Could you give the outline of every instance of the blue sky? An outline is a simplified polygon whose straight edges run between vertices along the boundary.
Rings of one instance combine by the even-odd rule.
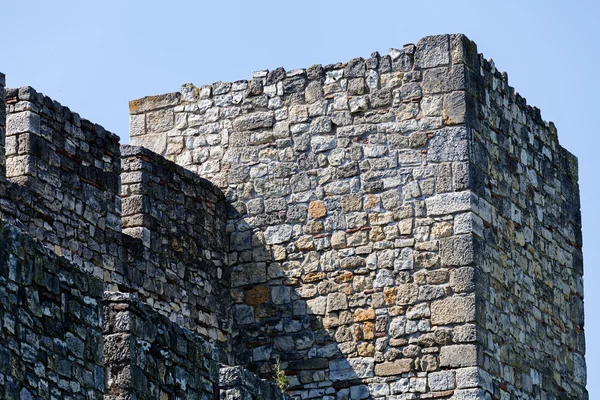
[[[282,67],[290,69],[343,61],[359,56],[368,57],[373,50],[385,54],[389,48],[416,41],[425,35],[462,32],[478,44],[479,51],[494,60],[498,69],[508,71],[509,81],[529,102],[542,110],[542,116],[556,124],[561,144],[579,158],[584,235],[585,290],[588,384],[591,399],[600,397],[600,340],[592,340],[600,337],[600,290],[594,286],[600,281],[600,215],[596,205],[600,204],[599,171],[600,133],[593,117],[599,114],[600,79],[597,71],[600,60],[599,3],[590,1],[577,2],[505,0],[501,2],[464,1],[302,1],[200,1],[108,0],[100,1],[1,1],[0,11],[3,40],[0,45],[0,70],[6,74],[8,87],[29,85],[121,136],[125,144],[128,136],[128,101],[148,95],[177,91],[182,83],[192,82],[198,85],[249,78],[254,70]]]

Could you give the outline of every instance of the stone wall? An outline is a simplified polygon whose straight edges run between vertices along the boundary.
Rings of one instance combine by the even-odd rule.
[[[4,220],[0,220],[0,322],[0,398],[8,400],[41,399],[102,399],[104,383],[102,329],[101,324],[103,286],[100,280],[80,271],[66,260],[57,256],[36,242],[32,238]]]
[[[273,387],[253,375],[271,379],[278,359],[290,380],[290,394],[304,399],[535,398],[587,398],[584,354],[581,234],[576,159],[559,145],[554,125],[543,122],[537,109],[531,108],[463,35],[440,35],[366,59],[290,71],[279,69],[255,72],[251,80],[202,86],[184,85],[180,92],[131,101],[131,143],[147,147],[119,146],[117,137],[28,87],[7,90],[6,175],[0,172],[0,209],[5,223],[0,249],[0,344],[0,392],[8,398],[52,397],[101,398],[103,376],[99,294],[103,287],[124,292],[107,294],[104,312],[108,398],[211,398],[279,398]],[[4,133],[4,76],[0,75],[0,140]],[[57,254],[52,255],[19,232],[19,228]],[[219,379],[218,361],[235,366],[223,366]]]
[[[143,249],[132,252],[127,261],[130,287],[134,289],[142,299],[181,326],[198,332],[210,340],[224,346],[230,327],[228,271],[224,268],[225,254],[225,227],[227,210],[223,194],[208,181],[150,151],[140,147],[124,146],[120,149],[122,153],[122,205],[123,233],[141,240]]]
[[[220,369],[220,400],[251,400],[255,399],[268,400],[286,400],[291,398],[287,395],[282,393],[278,387],[274,383],[261,379],[244,368],[238,366],[234,367],[224,367]]]
[[[542,398],[587,399],[586,384],[583,302],[583,270],[580,204],[576,158],[559,145],[555,125],[542,121],[539,110],[531,107],[508,84],[506,75],[498,72],[493,64],[480,57],[469,56],[468,73],[472,78],[469,93],[475,100],[476,117],[467,121],[472,128],[471,171],[477,227],[475,259],[478,307],[479,342],[482,348],[481,371],[483,387],[496,398],[538,399]],[[477,54],[471,42],[471,54]]]
[[[6,110],[5,99],[6,95],[5,82],[5,75],[0,72],[0,187],[4,186],[2,183],[5,178],[5,152],[4,148],[5,144],[6,128]],[[4,195],[2,189],[0,189],[0,194]]]
[[[277,356],[291,377],[292,393],[315,399],[338,392],[338,398],[368,395],[387,397],[411,393],[435,393],[435,397],[452,395],[456,386],[448,371],[477,366],[474,289],[466,268],[472,261],[463,251],[473,244],[467,217],[470,206],[467,129],[464,125],[463,63],[454,61],[456,36],[432,37],[386,55],[287,72],[282,69],[255,73],[252,80],[198,87],[186,84],[180,93],[137,100],[131,103],[131,143],[143,145],[209,179],[222,189],[237,212],[228,221],[234,325],[233,348],[238,349],[236,362],[269,377]],[[439,65],[448,70],[447,76],[436,76]],[[461,390],[478,384],[461,381]]]
[[[6,162],[7,177],[12,183],[10,191],[1,204],[3,213],[16,219],[26,226],[26,231],[59,254],[101,279],[108,281],[113,277],[110,273],[115,270],[120,226],[119,177],[120,166],[118,137],[106,131],[100,126],[83,119],[65,107],[29,87],[7,90],[7,115]]]
[[[292,392],[305,398],[359,398],[376,397],[481,398],[506,395],[530,397],[570,392],[572,397],[585,397],[584,384],[579,210],[574,161],[558,144],[556,137],[535,115],[461,34],[424,37],[418,44],[391,50],[388,55],[290,71],[280,69],[255,72],[251,80],[202,86],[184,85],[180,92],[131,101],[131,143],[147,147],[218,185],[236,210],[227,221],[234,323],[232,343],[238,363],[269,377],[277,356],[290,376]],[[550,362],[561,348],[560,368]],[[544,350],[545,342],[557,343]]]
[[[154,399],[158,400],[182,398],[189,399],[213,399],[218,397],[219,368],[214,347],[195,334],[174,324],[148,306],[143,304],[134,296],[116,292],[106,292],[104,302],[104,325],[105,367],[107,372],[105,400],[128,399]]]

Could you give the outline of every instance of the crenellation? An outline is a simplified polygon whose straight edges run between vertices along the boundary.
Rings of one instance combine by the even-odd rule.
[[[64,325],[53,320],[41,345],[66,342],[91,349],[67,359],[86,372],[83,378],[64,362],[42,364],[59,368],[61,397],[88,390],[88,398],[125,399],[214,398],[393,399],[587,398],[583,322],[583,263],[577,159],[559,145],[556,127],[542,120],[540,110],[530,106],[508,83],[508,74],[499,72],[464,35],[438,35],[367,58],[286,71],[282,68],[253,72],[251,79],[200,86],[185,83],[179,91],[129,102],[131,145],[120,146],[117,137],[28,87],[6,90],[7,119],[4,123],[4,76],[0,74],[0,140],[6,124],[6,178],[0,173],[0,206],[4,238],[0,243],[0,300],[0,337],[9,341],[0,351],[22,359],[19,372],[0,362],[0,393],[9,398],[48,397],[46,389],[56,383],[56,374],[41,370],[29,351],[43,330],[35,328],[24,342],[15,326],[38,326],[45,321],[37,304],[43,302]],[[272,381],[275,375],[288,393],[283,395]],[[16,308],[31,317],[15,320]],[[57,289],[69,304],[60,308]],[[33,282],[25,271],[34,264]]]
[[[100,126],[83,119],[58,103],[28,87],[9,89],[7,95],[6,175],[10,183],[9,195],[14,203],[1,211],[26,225],[29,232],[57,252],[101,279],[105,279],[105,271],[115,268],[117,254],[111,250],[111,243],[116,243],[121,230],[119,188],[120,162],[119,158],[118,137],[106,131]]]

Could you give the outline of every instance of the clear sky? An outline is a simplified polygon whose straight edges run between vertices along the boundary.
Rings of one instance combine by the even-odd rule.
[[[591,1],[436,1],[376,1],[333,0],[276,1],[226,0],[194,1],[114,0],[94,1],[0,0],[2,39],[0,46],[0,70],[6,74],[8,87],[32,86],[87,118],[120,135],[124,144],[128,141],[128,101],[142,96],[178,91],[181,84],[191,82],[197,85],[251,78],[252,71],[282,66],[291,69],[348,60],[360,56],[367,57],[375,50],[385,55],[389,48],[415,42],[423,36],[444,33],[464,33],[478,44],[478,50],[509,74],[509,81],[531,104],[541,108],[544,119],[556,122],[561,144],[579,158],[583,221],[588,387],[591,399],[600,397],[600,289],[594,286],[600,282],[600,214],[597,209],[600,202],[600,132],[594,116],[600,115],[600,55],[600,3]]]

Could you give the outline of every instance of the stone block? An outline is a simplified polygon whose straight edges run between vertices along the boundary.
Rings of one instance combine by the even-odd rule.
[[[335,382],[338,381],[343,381],[362,378],[369,378],[374,376],[374,370],[375,366],[374,359],[369,357],[363,358],[348,358],[336,359],[329,362],[329,379]]]
[[[431,305],[431,323],[434,325],[444,325],[458,323],[469,322],[475,320],[475,295],[468,296],[453,296],[440,300],[433,301]]]
[[[415,65],[420,68],[431,68],[450,64],[450,60],[449,35],[440,35],[438,36],[430,36],[422,39],[416,44],[415,59]]]
[[[433,391],[440,391],[451,390],[456,387],[455,382],[455,371],[438,371],[436,372],[431,372],[428,376],[428,382],[429,388]]]
[[[40,117],[38,114],[28,111],[23,111],[25,112],[11,113],[6,116],[6,135],[9,136],[16,134],[23,133],[28,133],[41,134],[41,122]]]
[[[471,208],[471,191],[460,191],[462,192],[446,193],[439,194],[428,198],[425,201],[428,216],[432,217],[451,214],[460,212],[469,211]]]
[[[468,129],[464,126],[457,126],[455,127],[448,127],[441,129],[435,131],[432,138],[429,141],[427,156],[427,160],[431,162],[441,162],[464,161],[468,160],[469,152]]]
[[[233,127],[234,131],[240,132],[262,128],[269,128],[273,126],[275,121],[274,114],[271,112],[256,112],[250,114],[241,116],[237,118],[233,121]]]
[[[393,376],[402,374],[410,372],[413,368],[413,364],[414,364],[412,359],[402,359],[391,362],[387,362],[379,363],[375,365],[375,376]]]
[[[477,363],[477,346],[473,344],[468,344],[466,345],[453,345],[441,347],[439,359],[441,367],[445,367],[454,368],[475,366]]]
[[[440,240],[440,254],[442,266],[465,266],[469,265],[473,262],[474,246],[472,235],[468,234],[466,235],[458,235],[441,239]]]

